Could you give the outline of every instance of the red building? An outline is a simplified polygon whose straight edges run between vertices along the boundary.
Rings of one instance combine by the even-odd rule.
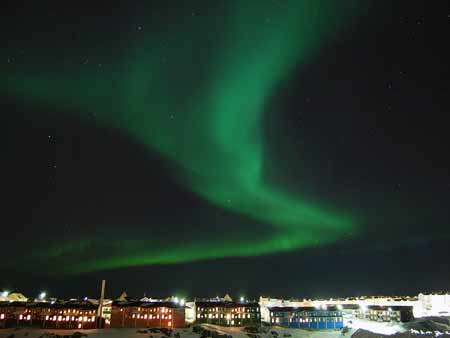
[[[42,302],[36,303],[32,302],[22,303],[14,302],[0,303],[0,328],[22,326],[31,326],[44,328],[65,329],[91,329],[96,328],[97,310],[97,306],[87,301],[76,301],[58,302]]]
[[[147,328],[151,327],[170,328],[177,328],[185,326],[185,306],[183,306],[173,302],[160,302],[124,301],[117,301],[112,304],[110,327],[115,328],[120,328],[124,327],[133,328]]]
[[[22,302],[0,302],[0,328],[13,327],[20,325],[20,322],[29,317],[26,316],[24,317],[26,309],[26,303]]]

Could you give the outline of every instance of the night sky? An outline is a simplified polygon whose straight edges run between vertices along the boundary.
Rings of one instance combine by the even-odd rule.
[[[369,294],[409,294],[450,289],[450,136],[447,116],[450,111],[449,58],[448,51],[450,12],[447,1],[425,1],[241,0],[193,1],[124,1],[118,2],[6,1],[0,23],[0,104],[3,141],[1,186],[2,200],[0,248],[1,261],[0,289],[17,290],[32,296],[43,290],[57,297],[97,295],[100,279],[107,278],[109,298],[125,290],[131,295],[200,297],[229,293],[236,296],[330,297]]]

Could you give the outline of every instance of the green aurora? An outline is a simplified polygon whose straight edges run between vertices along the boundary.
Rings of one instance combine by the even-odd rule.
[[[276,87],[288,79],[290,72],[305,64],[320,51],[321,46],[332,41],[338,31],[350,24],[363,5],[361,1],[251,1],[229,1],[220,8],[220,15],[201,16],[191,21],[175,18],[179,23],[159,32],[144,28],[139,37],[122,44],[120,51],[109,56],[106,65],[67,67],[58,60],[5,71],[7,81],[2,90],[4,94],[36,106],[68,112],[83,120],[94,117],[97,125],[118,130],[158,153],[170,163],[179,183],[213,205],[262,224],[260,234],[256,236],[254,228],[243,226],[241,230],[218,235],[211,233],[169,246],[160,244],[162,238],[152,238],[151,232],[132,239],[105,235],[103,239],[79,238],[51,248],[33,258],[54,263],[61,259],[75,263],[66,272],[77,273],[139,265],[170,264],[225,257],[245,257],[293,250],[332,243],[344,234],[357,231],[360,226],[348,212],[334,210],[308,201],[308,196],[292,196],[269,184],[264,178],[265,155],[262,122],[265,109]],[[103,247],[108,253],[81,265],[76,257],[93,247]],[[93,53],[100,57],[109,54],[104,46],[98,46]],[[88,49],[79,45],[77,53],[82,54]],[[48,56],[37,53],[36,60],[43,60]]]

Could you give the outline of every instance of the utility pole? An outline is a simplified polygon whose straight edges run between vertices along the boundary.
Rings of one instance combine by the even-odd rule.
[[[99,304],[97,316],[98,317],[97,328],[102,328],[103,324],[102,316],[103,314],[103,308],[105,289],[106,281],[104,280],[102,280],[101,292],[101,296],[99,302]]]

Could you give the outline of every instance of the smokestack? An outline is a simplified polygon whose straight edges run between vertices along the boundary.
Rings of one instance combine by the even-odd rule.
[[[102,280],[101,293],[100,302],[99,300],[98,315],[97,313],[98,318],[98,322],[97,326],[98,328],[102,328],[103,324],[103,317],[102,319],[103,308],[104,298],[106,281],[104,280]]]

